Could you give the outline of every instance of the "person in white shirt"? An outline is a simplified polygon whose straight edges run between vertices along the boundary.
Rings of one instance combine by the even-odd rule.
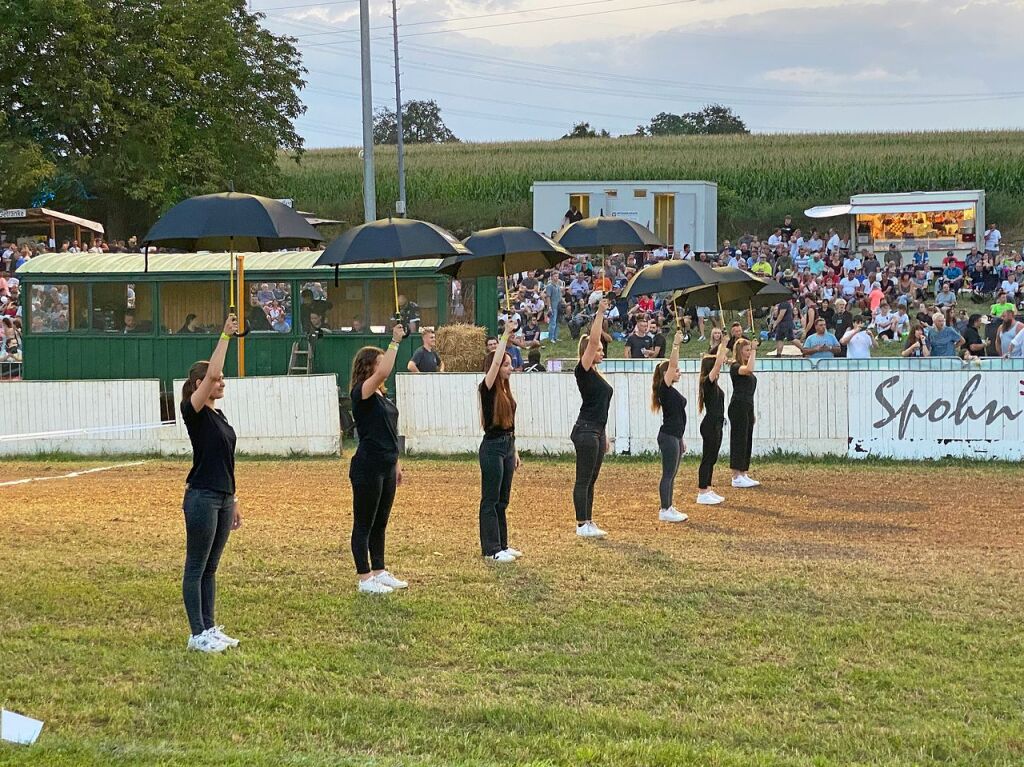
[[[830,229],[831,235],[826,246],[828,252],[831,253],[839,249],[841,245],[841,239],[834,229]]]
[[[1021,285],[1018,283],[1016,273],[1011,272],[1001,284],[1001,289],[1007,293],[1009,300],[1014,301]]]
[[[652,254],[654,261],[660,261],[668,259],[668,250],[663,246],[655,249]]]
[[[816,230],[812,230],[811,237],[804,243],[809,252],[820,251],[824,244]]]
[[[794,261],[797,257],[801,248],[805,247],[805,242],[799,229],[796,229],[793,233],[790,243],[790,256]]]
[[[1010,344],[1008,352],[1005,356],[1012,358],[1024,358],[1024,328],[1022,328],[1013,339]]]
[[[876,344],[870,331],[865,329],[862,321],[858,318],[850,329],[846,331],[840,341],[841,345],[845,346],[847,350],[846,358],[851,359],[866,359],[871,358],[871,348]]]
[[[738,251],[729,258],[727,264],[729,267],[738,268],[740,265],[740,255]]]
[[[872,324],[880,338],[885,338],[889,340],[895,340],[896,336],[895,323],[895,316],[891,313],[887,304],[883,302],[880,306],[874,317]]]
[[[684,244],[680,257],[683,260],[693,260],[695,256],[689,244]]]
[[[910,320],[905,303],[900,303],[897,307],[897,312],[894,321],[894,328],[898,338],[904,337],[909,333],[910,327]]]
[[[862,268],[862,262],[860,258],[854,254],[845,258],[843,264],[843,271],[846,272],[855,271]]]
[[[841,279],[839,283],[840,289],[843,296],[848,299],[853,298],[857,290],[861,284],[859,280],[854,276],[856,272],[852,271],[848,271],[846,276]]]
[[[995,255],[999,252],[1001,237],[1001,233],[994,222],[989,224],[984,234],[984,240],[985,252],[991,255]]]
[[[798,274],[802,274],[804,270],[808,267],[811,259],[809,254],[806,248],[801,248],[796,256],[793,258],[794,266]]]
[[[769,236],[767,242],[768,245],[773,248],[779,245],[782,241],[782,232],[781,228],[777,228],[772,235]]]

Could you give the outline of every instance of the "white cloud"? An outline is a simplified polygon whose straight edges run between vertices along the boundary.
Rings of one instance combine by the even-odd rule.
[[[871,67],[852,72],[841,72],[829,69],[801,66],[797,66],[769,70],[761,76],[766,81],[802,86],[841,86],[851,83],[903,83],[920,81],[921,77],[917,70],[910,70],[903,72],[892,72],[883,67]]]

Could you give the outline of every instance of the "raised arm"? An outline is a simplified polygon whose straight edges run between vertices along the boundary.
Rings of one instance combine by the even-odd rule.
[[[668,366],[669,370],[676,368],[678,364],[680,348],[683,336],[681,330],[676,330],[673,340]]]
[[[237,320],[234,314],[230,314],[227,318],[220,338],[210,359],[206,374],[190,397],[190,402],[194,410],[198,412],[203,408],[210,397],[214,387],[222,374],[227,352],[231,338],[237,330]]]
[[[714,364],[708,375],[708,379],[714,382],[718,380],[722,368],[728,353],[727,345],[723,339],[718,345]]]
[[[604,314],[609,305],[607,299],[602,297],[598,303],[593,321],[591,326],[588,340],[588,344],[581,357],[581,364],[585,370],[590,370],[595,361],[597,352],[602,348],[602,338]]]
[[[750,347],[750,352],[746,364],[740,366],[738,372],[742,375],[751,375],[754,373],[756,365],[756,347],[752,341]]]
[[[495,352],[495,355],[489,368],[485,375],[484,383],[487,389],[492,389],[504,359],[506,349],[511,331],[510,324],[506,323],[505,330],[499,339],[498,345]]]
[[[362,399],[366,399],[373,395],[390,375],[394,367],[400,343],[405,334],[402,324],[396,324],[393,329],[392,340],[375,372],[363,382],[361,390]]]

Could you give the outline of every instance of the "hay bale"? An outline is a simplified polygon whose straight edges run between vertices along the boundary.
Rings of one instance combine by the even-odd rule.
[[[436,349],[445,365],[445,370],[449,372],[480,372],[486,355],[486,342],[487,334],[485,328],[464,324],[441,326],[436,332]]]

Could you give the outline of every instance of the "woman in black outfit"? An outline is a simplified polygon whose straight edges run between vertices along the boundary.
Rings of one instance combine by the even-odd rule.
[[[353,528],[351,538],[351,548],[359,580],[358,589],[360,593],[385,594],[408,587],[408,583],[395,578],[385,567],[385,542],[386,528],[398,486],[402,480],[398,443],[398,409],[386,396],[385,382],[394,368],[400,342],[405,334],[403,325],[394,325],[392,340],[386,352],[372,346],[359,349],[353,361],[350,396],[359,442],[350,464],[349,475],[353,491]]]
[[[591,326],[589,335],[581,336],[579,344],[579,360],[574,372],[582,400],[581,411],[570,435],[576,451],[576,474],[573,492],[573,500],[577,524],[576,535],[586,538],[603,538],[607,533],[595,525],[592,519],[594,489],[602,464],[604,455],[610,448],[605,429],[613,390],[596,367],[603,359],[602,332],[605,312],[610,304],[605,297],[599,301]]]
[[[182,584],[182,593],[191,633],[187,646],[191,650],[207,653],[217,653],[238,645],[238,641],[223,633],[222,627],[215,624],[216,571],[230,532],[241,527],[242,519],[235,495],[234,458],[236,435],[222,412],[214,406],[224,395],[223,367],[230,341],[237,328],[235,316],[229,315],[211,360],[196,362],[191,368],[182,390],[181,414],[193,449],[193,462],[187,478],[183,506],[186,534],[186,552]]]
[[[734,347],[735,360],[730,368],[730,375],[733,387],[733,392],[728,411],[730,426],[730,466],[732,470],[732,486],[738,488],[749,488],[760,486],[759,482],[748,476],[752,447],[752,434],[755,421],[754,410],[754,396],[757,380],[754,373],[756,361],[756,349],[749,340],[741,339]]]
[[[516,406],[509,384],[512,368],[511,358],[505,351],[511,330],[507,325],[497,348],[488,354],[485,361],[486,376],[479,386],[482,425],[485,433],[479,449],[479,460],[481,471],[481,499],[479,511],[480,535],[482,554],[486,559],[501,563],[513,562],[523,553],[508,546],[506,511],[509,504],[514,473],[521,465],[514,434]]]
[[[718,459],[722,442],[725,413],[724,393],[717,382],[728,351],[726,343],[721,339],[711,354],[707,354],[702,357],[698,386],[698,413],[705,412],[700,425],[700,432],[702,439],[702,455],[698,475],[698,492],[696,503],[702,505],[717,505],[725,499],[716,493],[711,488],[714,467]]]
[[[662,459],[662,476],[659,486],[660,503],[659,520],[667,522],[686,522],[689,516],[678,511],[673,504],[674,484],[682,454],[686,451],[684,436],[686,421],[686,399],[673,385],[681,378],[678,367],[679,351],[682,340],[682,332],[677,330],[674,337],[672,350],[669,359],[657,365],[653,374],[651,404],[652,412],[662,411],[663,421],[657,439]]]

